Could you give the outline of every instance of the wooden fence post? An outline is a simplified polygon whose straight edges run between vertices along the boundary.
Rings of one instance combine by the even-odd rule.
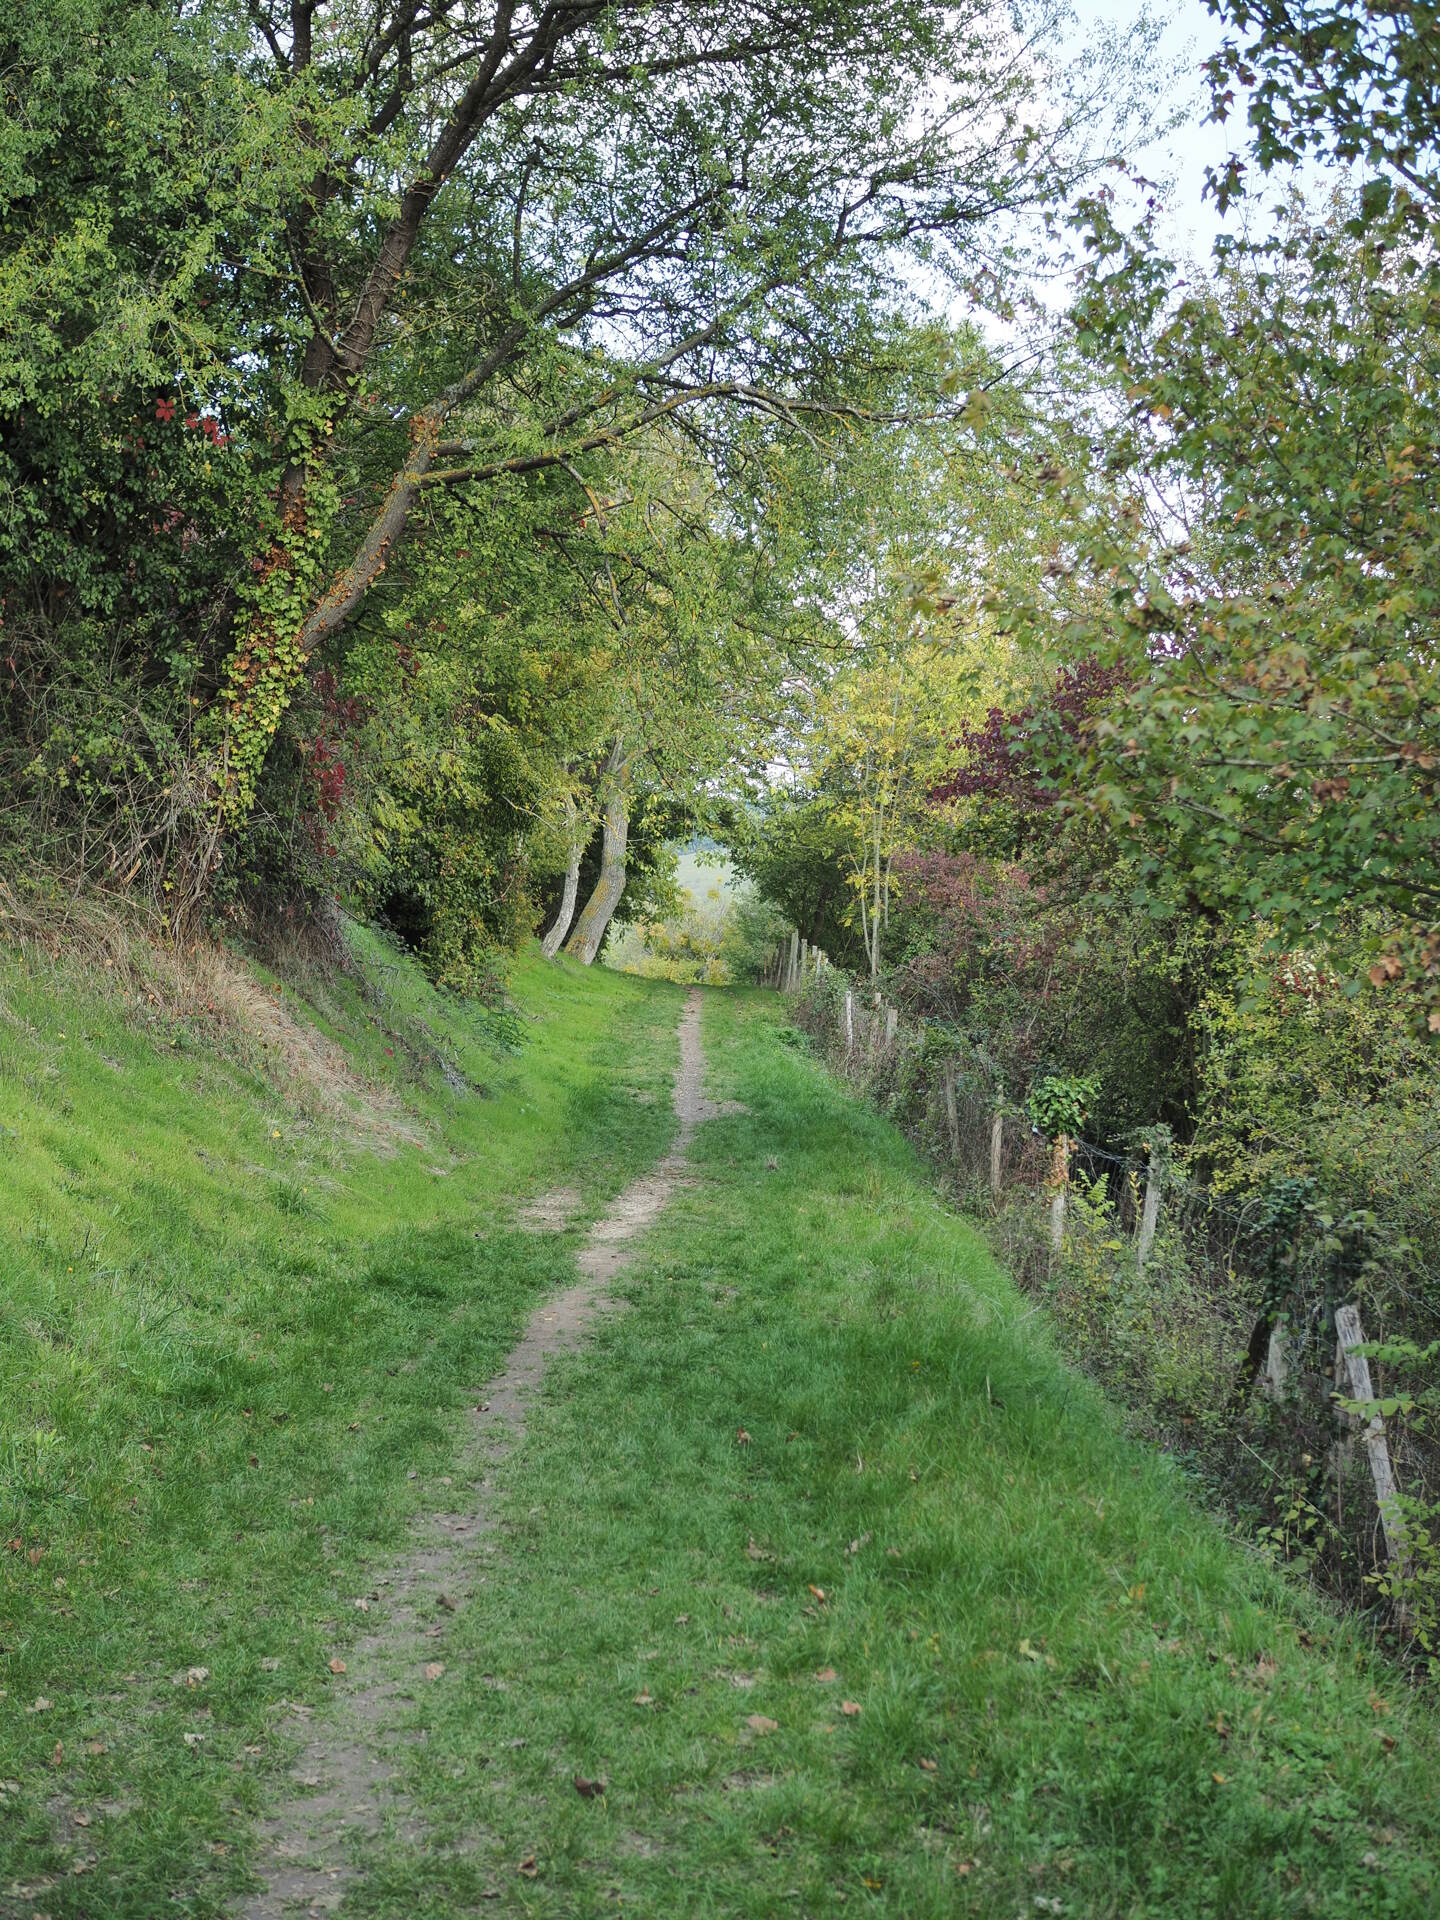
[[[892,1006],[887,1006],[885,1022],[885,1049],[887,1054],[893,1053],[895,1046],[898,1028],[898,1010]]]
[[[998,1088],[995,1107],[992,1114],[990,1140],[990,1184],[992,1195],[998,1197],[1001,1190],[1004,1118],[1003,1103],[1003,1088]]]
[[[1161,1193],[1160,1158],[1152,1145],[1147,1155],[1146,1183],[1136,1247],[1137,1270],[1142,1273],[1156,1235]]]
[[[1400,1492],[1394,1474],[1381,1416],[1377,1412],[1368,1419],[1362,1435],[1374,1486],[1387,1559],[1406,1575],[1411,1568],[1398,1502]],[[1337,1338],[1336,1385],[1339,1390],[1348,1379],[1349,1398],[1366,1403],[1375,1400],[1367,1357],[1356,1350],[1365,1342],[1356,1306],[1351,1305],[1336,1309],[1335,1324]],[[1403,1604],[1396,1611],[1403,1615]]]
[[[1069,1177],[1070,1158],[1075,1144],[1069,1136],[1062,1134],[1056,1137],[1053,1148],[1050,1182],[1051,1187],[1050,1228],[1052,1249],[1058,1255],[1063,1248],[1064,1223]]]
[[[947,1060],[943,1070],[943,1090],[948,1133],[952,1160],[958,1162],[959,1156],[959,1134],[956,1089],[957,1069],[953,1060]]]
[[[797,975],[799,948],[799,939],[798,930],[792,929],[790,937],[788,960],[785,983],[787,991],[793,990],[797,983]]]
[[[851,988],[845,990],[843,1018],[847,1060],[854,1053],[854,997]]]
[[[1281,1399],[1284,1394],[1289,1374],[1288,1348],[1285,1323],[1281,1320],[1274,1323],[1269,1336],[1265,1367],[1261,1378],[1262,1390],[1272,1399]]]
[[[807,968],[808,954],[808,941],[802,937],[799,944],[799,961],[798,984],[803,984]]]

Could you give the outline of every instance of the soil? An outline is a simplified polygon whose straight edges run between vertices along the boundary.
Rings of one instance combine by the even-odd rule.
[[[540,1234],[561,1232],[568,1228],[583,1204],[581,1195],[577,1189],[570,1187],[558,1187],[541,1194],[526,1202],[516,1213],[516,1222],[525,1231]]]

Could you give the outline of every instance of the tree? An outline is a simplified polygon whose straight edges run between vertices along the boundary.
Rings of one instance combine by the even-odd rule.
[[[1126,236],[1103,199],[1085,210],[1094,262],[1075,314],[1077,340],[1113,402],[1104,448],[1062,475],[1052,507],[1087,595],[1062,618],[1030,597],[1016,621],[1047,657],[1094,657],[1119,680],[1113,698],[1076,737],[1050,740],[1047,778],[1067,808],[1101,811],[1140,861],[1139,886],[1165,911],[1166,872],[1184,874],[1190,897],[1215,909],[1263,918],[1281,945],[1323,944],[1356,909],[1372,931],[1369,979],[1408,998],[1419,1023],[1440,1034],[1440,779],[1437,498],[1440,475],[1440,194],[1436,40],[1407,7],[1240,1],[1220,8],[1234,32],[1210,68],[1220,116],[1231,109],[1233,82],[1248,89],[1253,161],[1262,172],[1308,154],[1359,162],[1371,172],[1317,215],[1296,204],[1265,240],[1222,238],[1208,280],[1180,287],[1147,222]],[[1246,163],[1238,157],[1213,184],[1222,204],[1246,191]]]
[[[918,637],[875,663],[838,676],[826,689],[815,719],[814,769],[822,789],[830,795],[834,821],[843,838],[852,917],[857,919],[871,979],[878,980],[890,917],[897,856],[916,850],[934,831],[934,811],[929,798],[949,761],[952,743],[967,714],[977,711],[984,697],[982,669],[975,649],[946,648]]]
[[[298,684],[388,571],[425,498],[451,491],[483,520],[494,480],[554,468],[568,472],[627,436],[669,423],[710,432],[725,407],[793,423],[845,409],[846,366],[868,340],[863,311],[892,287],[896,261],[921,249],[932,267],[964,277],[1002,242],[997,216],[1048,201],[1077,171],[1076,112],[1043,125],[1040,63],[985,0],[958,9],[926,0],[538,0],[462,9],[390,0],[361,16],[319,0],[254,0],[248,40],[227,34],[224,10],[203,11],[232,120],[216,150],[213,228],[190,235],[204,262],[216,368],[270,498],[231,600],[234,636],[199,724],[197,780],[214,798],[177,892],[198,900],[227,826],[251,807],[270,744]],[[137,315],[140,351],[162,365],[167,312]],[[258,130],[276,154],[256,195],[242,172]]]
[[[602,801],[602,847],[599,872],[592,891],[568,941],[565,950],[589,966],[594,961],[625,889],[630,793],[635,755],[633,749],[627,753],[623,736],[617,735],[605,770]]]

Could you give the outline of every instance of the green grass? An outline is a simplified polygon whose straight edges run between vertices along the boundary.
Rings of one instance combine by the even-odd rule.
[[[770,996],[710,994],[704,1014],[712,1093],[751,1108],[705,1125],[693,1151],[704,1180],[680,1192],[619,1285],[635,1310],[603,1320],[591,1349],[557,1364],[524,1445],[499,1472],[504,1517],[439,1648],[446,1674],[413,1704],[427,1739],[394,1748],[409,1803],[373,1838],[347,1916],[825,1915],[1431,1915],[1437,1908],[1436,1720],[1359,1639],[1204,1516],[1176,1471],[1129,1440],[962,1222],[944,1212],[910,1149],[778,1032]],[[515,1017],[498,1021],[442,1003],[400,965],[379,1008],[342,983],[317,992],[318,1017],[374,1070],[392,1069],[430,1139],[385,1159],[343,1147],[314,1115],[277,1108],[275,1084],[116,1005],[7,963],[0,976],[1,1424],[6,1510],[0,1646],[0,1913],[114,1920],[223,1913],[236,1898],[301,1724],[282,1701],[324,1712],[328,1661],[359,1623],[347,1608],[457,1458],[464,1393],[494,1370],[535,1298],[569,1278],[576,1235],[539,1239],[508,1226],[515,1198],[561,1181],[581,1187],[588,1212],[663,1150],[678,993],[661,985],[522,964]],[[418,1062],[430,1043],[485,1095],[455,1096]],[[603,1798],[581,1799],[573,1775],[608,1778]],[[394,959],[362,942],[370,972]]]
[[[569,1275],[568,1241],[512,1228],[514,1202],[562,1177],[582,1190],[589,1211],[664,1149],[677,997],[608,975],[520,966],[513,1014],[497,1018],[440,1000],[408,963],[357,934],[358,951],[378,997],[339,979],[302,1015],[329,1026],[372,1074],[393,1076],[425,1144],[382,1157],[347,1145],[353,1115],[328,1123],[294,1080],[257,1074],[207,1043],[203,1023],[154,1013],[6,957],[0,982],[0,1687],[0,1902],[0,1911],[120,1917],[219,1913],[244,1882],[248,1819],[265,1805],[301,1721],[277,1703],[323,1708],[328,1665],[359,1624],[344,1596],[363,1590],[362,1567],[393,1555],[451,1458],[464,1395],[495,1371],[536,1299]],[[432,1050],[481,1090],[458,1095],[416,1063]],[[95,1872],[51,1881],[89,1850]],[[193,1690],[172,1679],[202,1665],[210,1678]],[[70,1809],[109,1808],[75,1832]]]
[[[450,1633],[450,1682],[423,1702],[429,1738],[405,1763],[427,1837],[417,1847],[392,1832],[376,1846],[356,1913],[452,1916],[495,1891],[502,1909],[535,1916],[832,1914],[843,1907],[896,1916],[1433,1914],[1438,1896],[1435,1720],[1348,1632],[1201,1514],[1176,1472],[1126,1439],[1093,1390],[1067,1370],[972,1231],[940,1209],[917,1161],[896,1135],[777,1038],[763,999],[711,996],[705,1013],[714,1092],[747,1100],[751,1114],[710,1123],[697,1147],[706,1180],[677,1201],[625,1285],[635,1310],[605,1323],[597,1349],[557,1375],[523,1456],[512,1462],[505,1556]],[[577,1795],[574,1773],[609,1780],[603,1801]]]

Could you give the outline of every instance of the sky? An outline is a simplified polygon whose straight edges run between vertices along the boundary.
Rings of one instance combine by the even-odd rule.
[[[1168,104],[1185,109],[1184,122],[1167,132],[1137,164],[1153,178],[1167,183],[1159,233],[1182,258],[1208,259],[1218,233],[1238,230],[1241,213],[1235,209],[1224,219],[1203,195],[1207,168],[1219,168],[1232,153],[1245,157],[1249,142],[1243,95],[1224,124],[1209,120],[1209,91],[1200,69],[1203,61],[1223,45],[1226,30],[1201,0],[1091,0],[1072,0],[1082,40],[1087,28],[1102,23],[1123,28],[1146,14],[1165,22],[1154,60],[1158,86],[1165,89]],[[1276,204],[1294,179],[1310,193],[1322,190],[1326,178],[1320,167],[1306,167],[1297,175],[1276,176],[1262,186],[1252,171],[1248,178],[1250,220],[1263,219],[1263,206]]]
[[[1209,101],[1200,63],[1221,46],[1224,30],[1200,0],[1172,0],[1170,5],[1143,6],[1139,0],[1073,0],[1081,36],[1089,25],[1102,23],[1123,28],[1136,22],[1144,13],[1167,20],[1156,52],[1155,70],[1173,105],[1186,109],[1185,123],[1169,132],[1139,164],[1151,177],[1168,181],[1164,232],[1188,253],[1207,254],[1221,225],[1212,203],[1202,199],[1206,168],[1220,165],[1231,151],[1243,148],[1245,137],[1243,110],[1223,125],[1207,121]]]

